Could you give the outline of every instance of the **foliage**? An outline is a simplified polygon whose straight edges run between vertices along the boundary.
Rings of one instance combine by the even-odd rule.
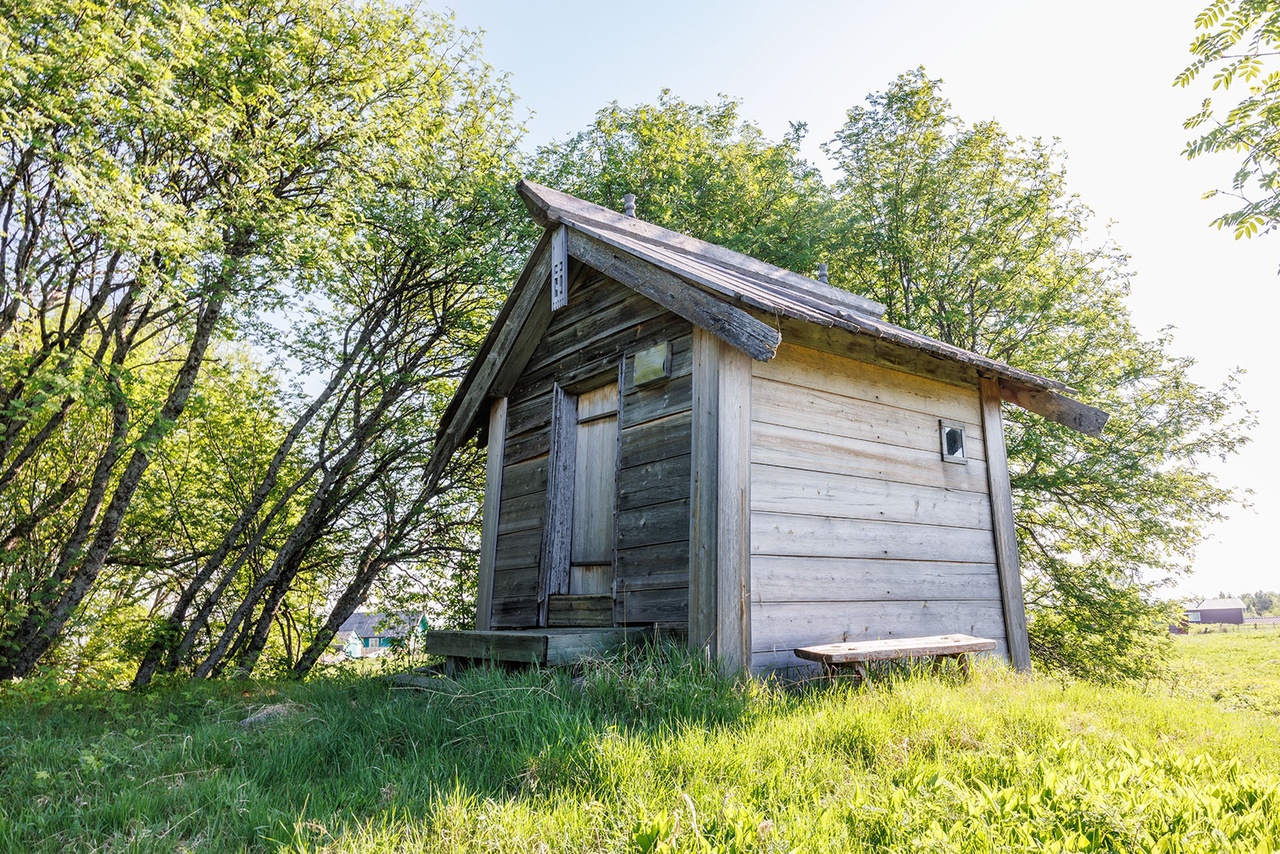
[[[58,645],[116,608],[148,610],[130,618],[147,642],[139,683],[159,666],[212,673],[230,664],[250,671],[264,654],[305,670],[329,623],[360,603],[383,568],[422,559],[422,535],[472,521],[420,477],[432,420],[499,296],[488,288],[511,261],[504,248],[514,127],[508,92],[479,58],[477,41],[444,17],[376,3],[258,0],[233,6],[187,0],[144,7],[63,0],[13,0],[2,17],[6,80],[0,87],[0,308],[0,514],[11,549],[0,592],[7,606],[0,624],[0,678],[25,674],[58,660]],[[200,406],[217,339],[256,333],[277,377],[294,368],[298,387],[323,390],[291,400],[272,382],[262,383],[242,419]],[[472,478],[464,458],[446,484]],[[466,533],[440,540],[466,552]],[[232,478],[205,483],[202,473],[214,469]],[[321,605],[339,605],[324,621]]]
[[[1254,616],[1280,616],[1280,592],[1259,590],[1253,593],[1243,593],[1240,598],[1244,602],[1246,615]]]
[[[1240,93],[1225,109],[1206,96],[1199,111],[1184,122],[1184,127],[1201,135],[1188,142],[1184,152],[1189,159],[1222,151],[1242,158],[1227,194],[1238,200],[1240,207],[1213,220],[1217,228],[1232,227],[1237,239],[1273,230],[1280,221],[1280,139],[1277,134],[1277,112],[1280,108],[1280,71],[1267,71],[1265,60],[1280,51],[1280,5],[1273,0],[1215,0],[1194,19],[1197,32],[1189,47],[1194,59],[1175,79],[1175,86],[1190,87],[1206,69],[1212,69],[1212,91],[1230,95]],[[1218,195],[1218,190],[1207,192],[1206,197]]]
[[[813,687],[798,691],[733,683],[682,651],[643,652],[586,663],[579,682],[566,672],[472,673],[405,691],[374,680],[191,683],[139,692],[73,691],[39,679],[8,684],[0,705],[0,848],[35,851],[113,847],[134,850],[459,851],[492,850],[611,851],[1119,851],[1266,850],[1280,840],[1280,727],[1272,709],[1250,711],[1210,696],[1241,673],[1220,671],[1255,634],[1249,665],[1258,684],[1280,691],[1276,668],[1263,666],[1280,633],[1268,631],[1178,638],[1179,666],[1195,669],[1194,684],[1107,687],[1048,678],[1027,678],[984,666],[964,685],[929,676],[874,680],[864,689]],[[254,727],[238,723],[268,708],[277,715]]]
[[[615,102],[599,111],[591,127],[565,140],[539,149],[532,167],[539,180],[555,188],[619,211],[626,193],[637,195],[637,217],[791,269],[810,271],[817,269],[815,222],[820,219],[827,194],[820,174],[798,154],[807,127],[796,123],[782,141],[769,141],[758,126],[739,117],[739,102],[723,98],[710,105],[691,104],[664,90],[655,103],[626,108]]]
[[[1191,359],[1173,356],[1169,334],[1146,340],[1136,332],[1124,304],[1129,274],[1118,248],[1088,240],[1089,210],[1066,190],[1065,168],[1055,145],[1011,138],[992,120],[969,127],[952,114],[937,82],[919,70],[905,74],[850,114],[828,149],[840,172],[831,245],[832,281],[882,302],[890,321],[1075,387],[1075,396],[1111,414],[1104,436],[1094,440],[1011,407],[1006,422],[1008,453],[1033,646],[1040,663],[1099,678],[1142,675],[1158,664],[1167,615],[1151,594],[1160,581],[1186,568],[1205,527],[1233,497],[1200,467],[1203,460],[1233,452],[1246,439],[1233,377],[1218,390],[1201,387],[1190,379]]]

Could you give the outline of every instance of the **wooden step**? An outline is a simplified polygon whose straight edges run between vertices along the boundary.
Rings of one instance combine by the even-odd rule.
[[[433,630],[425,633],[424,646],[427,653],[461,660],[559,666],[571,664],[584,657],[614,650],[629,642],[642,642],[651,636],[650,630],[642,628],[598,627],[590,628],[466,631]]]

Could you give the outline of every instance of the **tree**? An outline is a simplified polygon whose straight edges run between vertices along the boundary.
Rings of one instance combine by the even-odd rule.
[[[507,91],[479,59],[477,41],[441,16],[410,13],[388,5],[266,0],[231,5],[189,1],[151,6],[85,5],[75,0],[12,0],[3,18],[6,72],[0,86],[0,354],[0,514],[13,544],[9,608],[0,616],[0,679],[28,674],[66,638],[68,626],[92,604],[129,531],[145,528],[140,505],[154,463],[176,444],[216,339],[238,335],[310,304],[324,318],[266,339],[311,348],[291,355],[320,373],[321,398],[299,405],[265,457],[221,530],[151,587],[171,611],[150,642],[144,666],[153,668],[177,636],[212,669],[230,653],[251,669],[295,585],[329,567],[333,583],[354,568],[348,557],[389,534],[331,525],[395,477],[412,480],[407,465],[430,432],[420,419],[408,430],[404,411],[418,405],[429,413],[476,338],[477,317],[493,305],[488,274],[506,261],[492,239],[508,218],[492,187],[506,178],[516,135]],[[422,492],[398,502],[392,530],[433,504]],[[170,518],[191,521],[196,493],[174,494]],[[155,570],[153,554],[136,563],[139,574]],[[389,346],[378,335],[408,335]]]
[[[1246,614],[1252,616],[1266,616],[1271,613],[1280,599],[1280,594],[1273,592],[1260,590],[1253,593],[1244,593],[1240,597],[1244,604]],[[1224,596],[1220,598],[1230,598]]]
[[[739,117],[739,102],[723,98],[711,106],[691,104],[663,90],[656,103],[624,108],[615,102],[599,111],[592,126],[564,141],[541,148],[534,161],[533,172],[550,186],[620,211],[624,194],[636,194],[638,217],[677,231],[685,232],[787,268],[813,272],[817,262],[815,248],[822,232],[814,227],[820,223],[827,192],[820,174],[799,156],[799,146],[807,130],[803,124],[793,124],[787,136],[779,142],[768,141],[759,127]]]
[[[1242,157],[1229,191],[1211,190],[1206,198],[1223,193],[1235,197],[1241,206],[1214,219],[1217,228],[1233,228],[1237,239],[1273,230],[1280,221],[1280,126],[1280,71],[1266,71],[1264,59],[1280,53],[1280,5],[1274,0],[1215,0],[1195,18],[1196,35],[1189,48],[1194,60],[1175,78],[1175,86],[1190,87],[1206,69],[1213,69],[1211,90],[1240,95],[1224,109],[1206,96],[1199,111],[1185,121],[1183,127],[1201,134],[1187,143],[1184,153],[1191,159],[1210,153],[1225,152]]]
[[[1066,190],[1065,170],[1056,145],[1010,138],[994,120],[968,126],[952,114],[937,82],[918,70],[900,76],[886,91],[869,96],[869,106],[854,108],[827,150],[840,169],[830,252],[832,281],[885,303],[890,321],[1030,371],[1061,379],[1111,415],[1104,437],[1093,440],[1015,408],[1007,412],[1007,441],[1033,652],[1041,663],[1087,676],[1140,675],[1159,657],[1151,645],[1164,634],[1168,616],[1150,594],[1161,581],[1185,569],[1208,524],[1233,497],[1199,466],[1202,460],[1231,453],[1245,440],[1233,378],[1218,389],[1203,388],[1189,379],[1190,359],[1172,356],[1169,333],[1146,340],[1134,329],[1124,304],[1129,275],[1119,249],[1088,239],[1089,210]]]

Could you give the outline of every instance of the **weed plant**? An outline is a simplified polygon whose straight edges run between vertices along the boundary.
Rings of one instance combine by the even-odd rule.
[[[0,851],[38,851],[550,852],[1033,851],[1280,851],[1280,718],[1166,683],[1110,687],[1016,675],[988,663],[967,683],[952,674],[885,673],[864,687],[812,685],[801,689],[724,679],[710,666],[682,652],[660,647],[586,663],[579,671],[470,672],[455,680],[434,678],[411,690],[369,678],[330,678],[304,683],[211,683],[171,686],[143,694],[97,691],[72,693],[35,681],[9,686],[0,699]],[[1218,635],[1178,648],[1213,682]],[[1260,636],[1280,651],[1280,631]]]

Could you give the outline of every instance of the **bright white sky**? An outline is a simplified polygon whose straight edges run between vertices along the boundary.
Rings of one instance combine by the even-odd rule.
[[[624,105],[654,101],[663,87],[692,102],[714,101],[722,93],[742,100],[741,113],[777,139],[792,120],[809,123],[809,158],[822,164],[818,145],[842,125],[846,110],[916,65],[945,81],[944,94],[967,123],[994,118],[1015,136],[1059,137],[1068,156],[1069,185],[1097,215],[1097,240],[1110,221],[1113,239],[1129,254],[1136,275],[1129,304],[1140,329],[1153,336],[1164,326],[1176,327],[1174,352],[1197,359],[1196,379],[1215,386],[1235,366],[1246,368],[1241,393],[1260,420],[1247,451],[1214,469],[1228,486],[1253,490],[1252,509],[1235,508],[1200,549],[1194,574],[1177,585],[1178,594],[1280,590],[1275,526],[1280,520],[1280,371],[1275,363],[1280,337],[1275,318],[1280,302],[1280,234],[1240,242],[1207,226],[1226,201],[1200,199],[1203,190],[1226,185],[1235,164],[1226,158],[1190,163],[1180,153],[1187,136],[1181,125],[1207,92],[1175,89],[1170,81],[1186,65],[1194,18],[1208,0],[1077,0],[1071,3],[920,0],[910,4],[825,0],[707,2],[659,0],[633,3],[453,0],[459,24],[486,30],[484,56],[506,73],[530,118],[528,146],[563,138],[587,127],[597,110],[615,100]]]

